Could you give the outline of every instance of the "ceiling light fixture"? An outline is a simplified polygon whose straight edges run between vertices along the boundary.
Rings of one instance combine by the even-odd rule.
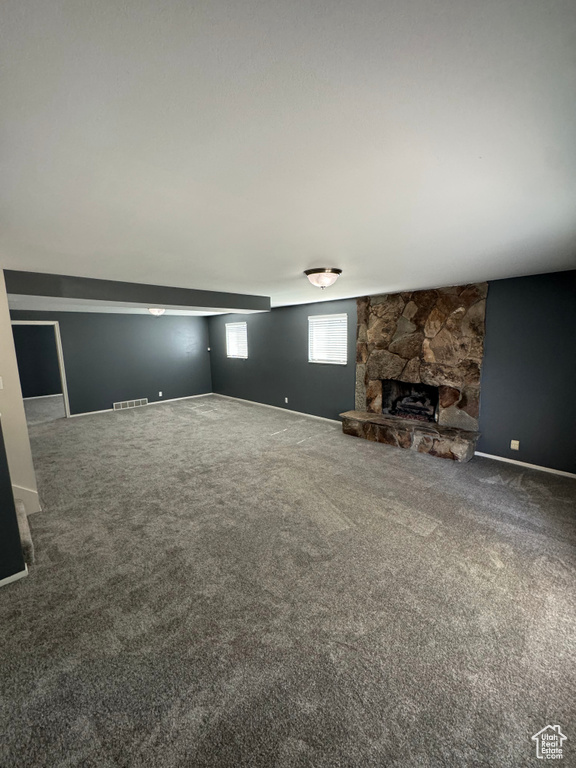
[[[332,268],[315,268],[313,269],[305,270],[304,274],[305,274],[313,285],[324,289],[334,284],[334,283],[342,272],[342,269]]]
[[[149,308],[148,310],[150,314],[154,315],[154,316],[158,317],[164,314],[166,310],[163,308]]]

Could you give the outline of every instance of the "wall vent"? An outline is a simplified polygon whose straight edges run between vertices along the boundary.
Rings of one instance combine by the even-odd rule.
[[[141,406],[148,405],[148,398],[143,398],[145,399],[141,399],[119,402],[113,403],[113,410],[120,410],[128,408],[132,408]]]

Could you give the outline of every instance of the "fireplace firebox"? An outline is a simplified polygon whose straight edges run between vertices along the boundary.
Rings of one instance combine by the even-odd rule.
[[[439,392],[437,387],[421,384],[408,383],[396,380],[386,379],[382,381],[382,413],[412,420],[431,422],[438,421]]]

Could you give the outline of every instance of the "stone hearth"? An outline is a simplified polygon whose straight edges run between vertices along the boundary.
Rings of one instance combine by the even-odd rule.
[[[475,446],[479,436],[479,432],[469,432],[457,428],[445,427],[435,424],[405,419],[393,416],[372,414],[365,411],[350,411],[341,414],[344,433],[369,440],[408,449],[438,457],[464,462],[469,461],[474,454]]]
[[[484,338],[486,283],[429,290],[380,295],[358,299],[356,410],[343,415],[347,433],[460,461],[470,460],[477,437],[480,396],[480,380]],[[382,380],[425,385],[438,388],[437,424],[411,421],[382,413]],[[465,451],[461,442],[469,446]]]

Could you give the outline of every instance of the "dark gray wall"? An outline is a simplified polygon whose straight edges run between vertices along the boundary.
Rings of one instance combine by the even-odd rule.
[[[1,427],[0,424],[0,580],[11,576],[24,570],[25,566],[23,558],[11,484]]]
[[[270,313],[249,315],[229,315],[209,318],[213,392],[219,393],[337,420],[339,413],[354,408],[355,367],[355,345],[357,314],[355,299],[273,309]],[[346,366],[308,363],[308,315],[348,313],[348,362]],[[226,358],[225,323],[246,320],[248,335],[248,360]],[[285,396],[289,398],[288,405],[284,401]]]
[[[12,326],[22,393],[24,398],[57,394],[62,392],[54,328],[53,326]]]
[[[151,402],[211,392],[210,355],[208,351],[208,331],[206,317],[164,316],[158,318],[146,315],[13,311],[12,319],[58,320],[60,327],[71,411],[74,414],[111,408],[113,402],[147,397]],[[164,393],[162,399],[157,395],[160,390]]]
[[[485,349],[481,388],[480,429],[482,433],[478,446],[479,451],[568,472],[576,472],[576,271],[494,281],[490,283],[487,301]],[[520,440],[520,451],[510,451],[510,439]]]

